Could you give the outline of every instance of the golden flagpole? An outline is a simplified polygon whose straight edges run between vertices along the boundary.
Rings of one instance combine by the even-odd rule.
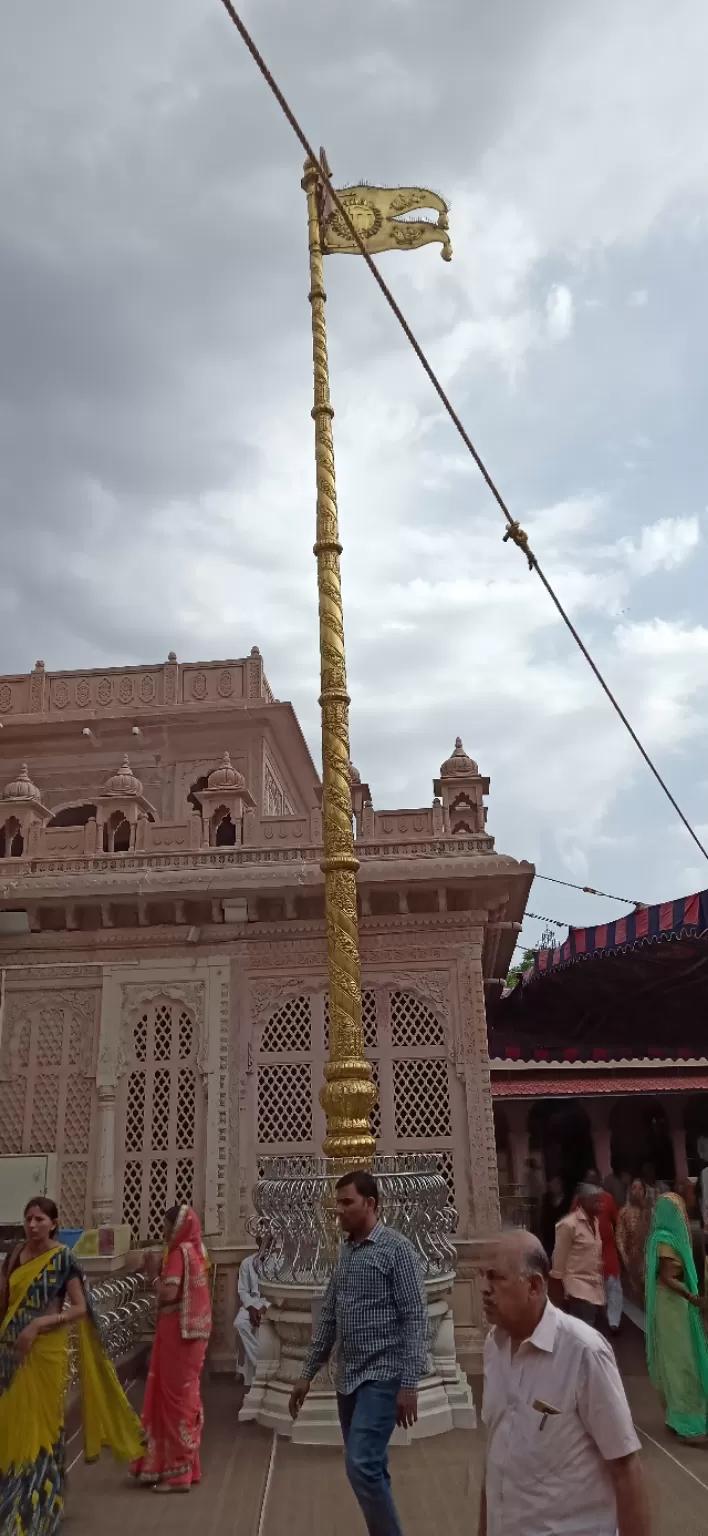
[[[317,498],[317,536],[314,548],[318,573],[323,777],[323,830],[329,997],[329,1058],[320,1099],[327,1118],[327,1134],[322,1148],[327,1156],[351,1167],[370,1164],[376,1149],[369,1118],[377,1098],[370,1065],[365,1059],[361,1009],[361,983],[355,877],[359,866],[354,847],[349,748],[349,697],[347,691],[336,489],[323,276],[324,254],[362,254],[348,221],[369,253],[414,249],[433,242],[441,243],[443,259],[451,260],[446,202],[436,194],[421,188],[350,187],[336,194],[347,215],[346,220],[326,190],[316,163],[307,159],[302,184],[307,197],[314,380],[314,407]],[[403,215],[431,207],[438,212],[437,222],[407,219]],[[331,177],[323,150],[319,151],[322,170]]]
[[[323,1149],[327,1156],[351,1167],[370,1165],[376,1148],[369,1117],[377,1099],[370,1064],[365,1060],[361,1007],[361,984],[355,876],[359,866],[355,855],[350,774],[349,711],[344,640],[339,537],[325,311],[321,221],[321,184],[316,166],[308,160],[302,184],[307,197],[312,325],[316,475],[316,554],[319,601],[323,783],[323,863],[328,960],[329,1006],[329,1057],[320,1096],[328,1127]]]

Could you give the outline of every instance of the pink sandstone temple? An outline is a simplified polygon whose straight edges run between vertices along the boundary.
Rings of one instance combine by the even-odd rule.
[[[163,665],[52,674],[38,661],[30,674],[0,677],[0,969],[3,975],[0,1056],[0,1155],[51,1154],[64,1226],[130,1224],[136,1242],[157,1237],[166,1205],[190,1198],[201,1212],[209,1245],[218,1258],[216,1364],[232,1360],[235,1277],[248,1237],[252,1189],[263,1155],[319,1154],[325,1127],[318,1099],[328,1035],[320,780],[291,704],[274,701],[257,647],[243,660],[179,664],[172,652]],[[498,1187],[484,997],[498,994],[508,969],[533,875],[532,866],[495,852],[484,802],[490,784],[458,742],[435,780],[433,803],[414,809],[376,810],[369,787],[351,768],[357,844],[365,1039],[380,1095],[373,1124],[380,1152],[435,1151],[442,1160],[457,1213],[459,1266],[455,1310],[462,1357],[477,1348],[481,1329],[475,1259],[482,1237],[499,1223]]]

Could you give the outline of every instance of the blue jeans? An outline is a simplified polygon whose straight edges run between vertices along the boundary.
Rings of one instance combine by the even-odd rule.
[[[338,1408],[345,1448],[345,1464],[347,1475],[360,1507],[370,1536],[404,1536],[392,1495],[388,1467],[387,1446],[396,1423],[396,1401],[400,1385],[399,1381],[366,1381],[350,1394],[338,1394]]]

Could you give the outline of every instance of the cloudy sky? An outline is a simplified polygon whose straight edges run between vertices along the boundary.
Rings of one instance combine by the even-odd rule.
[[[41,0],[33,6],[10,0],[0,10],[0,605],[4,671],[114,664],[241,655],[259,643],[276,696],[293,700],[317,759],[318,739],[309,305],[301,151],[217,0]],[[708,493],[705,448],[708,139],[704,127],[708,13],[704,0],[437,0],[244,0],[243,13],[314,144],[325,144],[337,180],[429,185],[450,199],[454,262],[441,263],[438,248],[381,257],[382,268],[569,611],[703,840],[708,839]],[[489,822],[500,850],[536,861],[539,871],[637,900],[660,900],[708,885],[708,866],[682,830],[518,551],[502,543],[502,520],[361,261],[332,257],[327,282],[352,710],[352,754],[379,807],[430,803],[432,777],[458,734],[492,780]],[[627,908],[538,882],[530,908],[565,922],[599,922]]]

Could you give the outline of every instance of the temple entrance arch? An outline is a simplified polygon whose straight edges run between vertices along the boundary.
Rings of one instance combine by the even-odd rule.
[[[555,1175],[561,1176],[568,1189],[573,1189],[595,1162],[595,1155],[590,1118],[585,1106],[568,1101],[546,1099],[534,1101],[530,1109],[528,1122],[530,1159],[545,1182]]]
[[[611,1135],[611,1162],[616,1173],[625,1172],[638,1175],[653,1169],[654,1178],[660,1182],[672,1183],[676,1176],[670,1129],[665,1109],[659,1100],[637,1095],[616,1100],[609,1112],[609,1123]]]

